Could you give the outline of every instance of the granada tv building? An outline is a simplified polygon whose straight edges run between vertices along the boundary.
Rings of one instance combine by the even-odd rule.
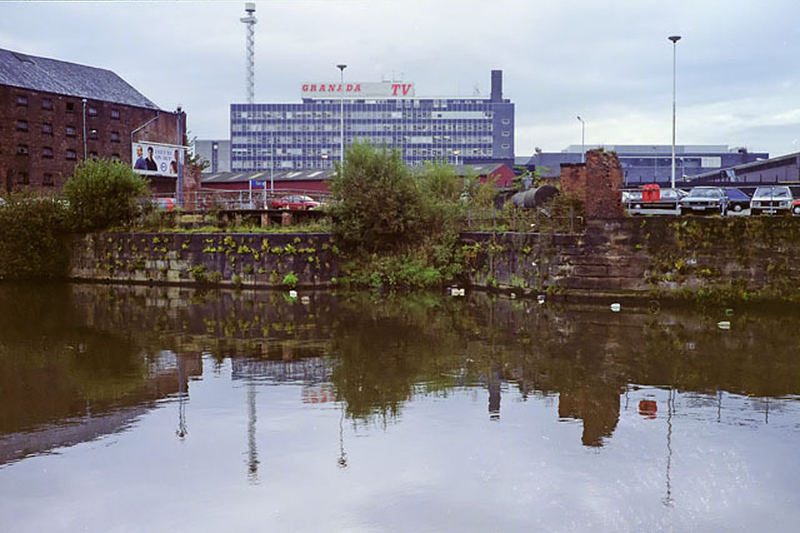
[[[82,160],[103,158],[119,160],[132,165],[133,143],[145,143],[145,151],[152,146],[155,151],[185,145],[186,115],[182,111],[170,112],[163,110],[112,71],[54,59],[39,57],[0,48],[0,194],[18,190],[33,190],[43,194],[55,194]],[[155,192],[175,193],[179,177],[177,172],[170,174],[168,166],[166,172],[139,172],[148,176]],[[174,149],[168,153],[173,158]]]
[[[426,97],[417,96],[415,84],[404,82],[365,82],[347,81],[343,83],[321,80],[301,83],[301,103],[230,104],[230,171],[243,171],[332,169],[341,156],[342,126],[345,150],[355,141],[368,142],[376,146],[400,150],[406,163],[412,166],[422,165],[426,161],[441,161],[453,164],[478,163],[486,161],[514,163],[514,104],[503,96],[503,76],[501,70],[492,70],[491,75],[491,90],[489,95]]]

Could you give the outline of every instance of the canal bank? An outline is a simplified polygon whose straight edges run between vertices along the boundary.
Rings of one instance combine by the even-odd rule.
[[[584,232],[577,234],[492,232],[462,232],[460,250],[464,267],[463,283],[474,288],[513,291],[519,296],[545,294],[562,298],[583,299],[609,296],[629,300],[655,299],[741,301],[757,300],[800,301],[800,220],[792,218],[688,218],[656,217],[588,220]],[[232,286],[253,288],[304,287],[327,287],[336,284],[339,273],[339,253],[333,235],[325,233],[101,233],[76,238],[71,242],[69,277],[74,280],[125,283]]]
[[[575,298],[613,296],[631,299],[658,299],[740,301],[757,300],[800,301],[798,286],[800,279],[800,220],[782,217],[764,218],[691,218],[654,217],[596,220],[588,220],[585,232],[578,234],[462,233],[470,283],[474,287],[515,291],[525,294],[536,292]]]

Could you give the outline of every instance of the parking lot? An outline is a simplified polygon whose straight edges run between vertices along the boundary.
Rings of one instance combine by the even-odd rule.
[[[661,188],[657,185],[646,185],[641,188],[622,190],[622,204],[629,216],[663,215],[670,216],[700,215],[737,216],[800,216],[800,188],[794,188],[786,185],[751,186],[733,187],[701,186],[690,188]]]

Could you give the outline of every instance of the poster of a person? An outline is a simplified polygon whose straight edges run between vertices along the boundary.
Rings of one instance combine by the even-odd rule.
[[[137,158],[133,169],[147,170],[147,164],[145,159],[143,155],[143,150],[141,146],[137,146],[136,151]]]
[[[158,166],[153,156],[153,150],[152,146],[147,148],[148,154],[146,161],[145,159],[146,165],[146,170],[153,171],[158,171]]]
[[[179,159],[179,151],[176,149],[174,152],[173,160],[170,163],[170,174],[178,175]]]

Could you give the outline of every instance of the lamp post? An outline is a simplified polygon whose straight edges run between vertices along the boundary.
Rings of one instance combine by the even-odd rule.
[[[584,142],[585,138],[585,123],[583,119],[579,116],[577,116],[577,120],[581,121],[582,139],[581,145],[582,149],[582,163],[585,163],[585,146]]]
[[[341,149],[340,160],[341,168],[340,172],[343,173],[344,165],[344,114],[343,110],[344,100],[344,90],[343,75],[344,71],[347,66],[346,64],[338,64],[337,67],[340,71],[340,77],[341,81],[340,88],[340,116],[341,136],[341,140],[340,151]]]
[[[460,154],[460,151],[458,150],[454,150],[453,153],[455,157],[455,164],[457,167],[459,163],[459,159],[458,158]]]
[[[672,114],[672,143],[671,166],[671,187],[675,189],[675,175],[676,171],[675,156],[676,130],[676,44],[682,37],[678,35],[674,35],[667,38],[673,43],[673,91]]]

